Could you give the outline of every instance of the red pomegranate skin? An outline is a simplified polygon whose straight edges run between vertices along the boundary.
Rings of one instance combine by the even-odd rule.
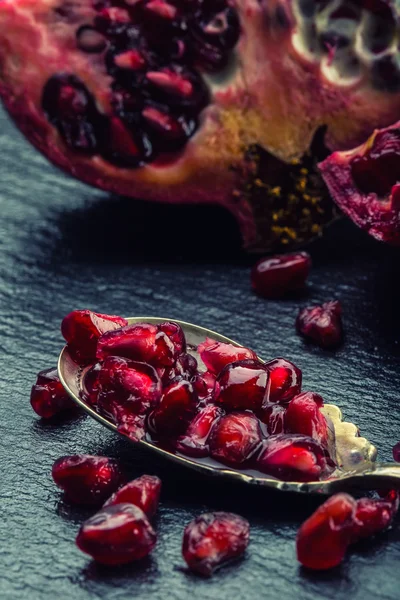
[[[117,461],[106,457],[87,455],[72,455],[61,457],[54,462],[52,469],[52,477],[57,486],[63,490],[67,499],[73,503],[85,505],[102,505],[106,499],[117,490],[124,481],[124,476],[121,468]]]
[[[273,402],[287,403],[295,396],[300,393],[302,381],[302,373],[300,369],[291,362],[283,358],[277,358],[265,363],[265,367],[269,370],[270,379],[269,402],[275,403]]]
[[[75,310],[67,315],[63,320],[61,326],[61,332],[67,343],[70,354],[77,363],[83,365],[91,362],[95,362],[97,343],[100,336],[107,331],[112,331],[127,325],[128,322],[124,318],[117,316],[100,314],[89,310]]]
[[[133,504],[141,509],[145,513],[148,518],[152,518],[155,514],[158,507],[162,484],[160,479],[156,476],[142,475],[122,487],[109,498],[104,505],[104,507],[124,503]]]
[[[33,409],[39,416],[45,419],[51,418],[62,412],[76,408],[76,405],[70,397],[66,393],[59,379],[57,368],[49,368],[38,373],[36,383],[32,386],[30,398],[30,402]]]
[[[204,342],[199,345],[197,349],[203,362],[207,368],[209,372],[217,376],[228,364],[239,361],[248,359],[253,360],[257,360],[257,355],[251,349],[243,347],[237,347],[232,344],[225,343],[216,341],[210,338],[206,338]]]
[[[210,577],[214,571],[233,559],[238,558],[243,555],[248,545],[250,528],[248,521],[241,517],[232,513],[220,512],[202,514],[187,525],[184,531],[182,550],[183,557],[191,571]]]
[[[88,554],[97,562],[106,565],[123,565],[144,558],[153,550],[157,540],[156,534],[145,514],[138,506],[130,503],[120,503],[103,508],[96,514],[83,523],[77,535],[76,542],[79,549]]]
[[[251,281],[252,289],[259,295],[268,299],[273,299],[283,297],[289,293],[298,291],[305,287],[311,266],[311,258],[309,254],[305,252],[297,252],[297,253],[277,255],[259,260],[253,268],[251,272]]]
[[[250,412],[234,412],[222,417],[213,428],[209,439],[210,455],[217,460],[232,467],[240,467],[246,464],[253,456],[260,447],[262,440],[262,435],[259,422],[256,416]]]
[[[263,363],[256,360],[243,360],[228,364],[219,374],[216,381],[218,388],[215,393],[215,402],[227,410],[247,409],[254,410],[261,409],[264,404],[268,401],[269,389],[269,372]]]
[[[343,340],[342,311],[341,305],[339,301],[331,301],[318,306],[313,306],[302,309],[297,316],[296,325],[298,332],[306,338],[326,349],[333,349],[339,346]]]

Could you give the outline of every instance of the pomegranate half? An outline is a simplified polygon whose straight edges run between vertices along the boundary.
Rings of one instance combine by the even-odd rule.
[[[364,142],[374,129],[390,126],[400,116],[400,64],[397,46],[399,7],[392,0],[4,0],[0,4],[0,94],[8,111],[31,142],[54,163],[81,180],[112,192],[158,201],[222,203],[238,218],[247,249],[262,249],[281,243],[297,243],[319,234],[322,228],[335,214],[315,164],[331,152],[347,150]],[[337,202],[347,210],[342,190],[335,191]]]

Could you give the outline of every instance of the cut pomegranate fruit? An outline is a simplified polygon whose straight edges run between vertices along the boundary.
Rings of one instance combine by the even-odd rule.
[[[301,310],[297,316],[296,325],[298,332],[324,348],[335,348],[342,342],[343,336],[343,332],[341,316],[342,312],[341,306],[338,301],[331,301],[318,306],[308,307]]]
[[[263,447],[257,460],[259,470],[278,479],[285,481],[316,481],[324,477],[329,475],[332,471],[334,464],[324,447],[318,442],[310,437],[302,435],[290,434],[276,435],[272,436],[263,442]]]
[[[269,402],[277,402],[284,403],[288,402],[301,391],[302,377],[302,372],[298,367],[289,361],[283,358],[277,358],[266,363],[265,366],[269,370],[270,379]]]
[[[211,576],[214,571],[230,561],[243,555],[249,543],[249,522],[241,517],[232,513],[220,512],[213,513],[206,513],[199,516],[186,526],[183,538],[182,553],[184,559],[191,570],[206,576]]]
[[[286,412],[286,408],[279,404],[268,403],[262,410],[257,412],[257,415],[262,422],[267,425],[267,431],[270,436],[275,435],[286,432],[285,425]]]
[[[214,426],[209,437],[209,443],[210,453],[213,458],[221,462],[234,467],[243,466],[255,453],[261,445],[262,435],[259,422],[256,416],[250,412],[235,412],[222,417]]]
[[[63,336],[67,342],[69,351],[73,359],[79,364],[86,364],[95,361],[96,355],[97,342],[100,336],[105,332],[115,330],[127,325],[128,322],[124,318],[117,316],[104,315],[87,310],[75,310],[66,316],[63,320],[61,326],[61,331]]]
[[[182,433],[185,429],[189,420],[194,413],[196,409],[197,398],[191,383],[185,380],[178,380],[171,383],[165,390],[157,407],[149,416],[149,423],[151,430],[161,437],[170,437],[176,434]]]
[[[330,191],[333,198],[344,212],[359,226],[367,231],[377,239],[398,245],[400,240],[400,122],[376,132],[362,145],[346,152],[336,152],[319,165],[324,179]]]
[[[225,413],[222,408],[211,404],[209,404],[200,410],[189,425],[184,435],[178,438],[176,446],[177,450],[186,455],[197,457],[206,457],[209,453],[209,447],[207,443],[208,438],[213,427]]]
[[[104,507],[124,503],[131,503],[140,508],[146,515],[149,518],[153,517],[157,511],[161,489],[161,481],[157,476],[144,475],[131,481],[121,488],[110,497],[104,505]]]
[[[251,274],[251,284],[254,291],[259,295],[266,298],[277,298],[282,297],[291,292],[304,288],[311,266],[311,259],[308,253],[304,252],[299,252],[292,254],[278,255],[261,259],[253,268]]]
[[[74,455],[61,457],[54,462],[52,469],[52,477],[57,486],[64,490],[66,496],[71,502],[79,504],[96,505],[101,505],[110,495],[114,493],[123,482],[123,475],[120,467],[117,461],[106,457],[93,456],[89,455]]]
[[[63,411],[72,409],[77,406],[70,397],[66,393],[59,379],[57,368],[51,368],[39,372],[37,376],[36,384],[32,386],[30,398],[31,405],[34,411],[41,417],[46,419],[51,418]]]
[[[324,446],[328,446],[328,428],[326,420],[320,410],[323,405],[323,400],[321,396],[313,392],[304,392],[291,400],[286,410],[285,423],[286,433],[302,434],[311,437],[316,440]]]
[[[97,360],[103,360],[108,356],[120,356],[148,363],[156,367],[169,367],[174,365],[179,349],[168,335],[160,330],[160,326],[144,323],[140,323],[126,326],[114,331],[110,331],[101,336],[98,341],[97,348]]]
[[[239,219],[247,248],[265,248],[280,241],[286,246],[320,234],[322,225],[333,218],[332,210],[314,168],[316,159],[327,154],[314,151],[316,134],[326,129],[324,143],[328,151],[345,150],[363,142],[377,127],[385,127],[397,120],[400,89],[400,75],[396,37],[399,8],[394,2],[358,0],[297,1],[281,0],[263,3],[218,1],[137,0],[78,1],[62,5],[56,0],[3,0],[0,4],[0,94],[9,112],[32,143],[57,165],[86,182],[128,196],[172,202],[212,202],[224,205]],[[339,188],[340,204],[347,193]]]
[[[78,547],[98,562],[107,565],[116,565],[125,564],[145,557],[152,551],[156,543],[157,536],[145,514],[139,507],[129,503],[122,503],[106,507],[83,523],[77,535],[76,542]]]
[[[210,338],[206,338],[204,342],[199,345],[197,349],[203,362],[211,374],[217,375],[229,364],[246,359],[257,360],[257,355],[250,349],[242,347],[237,347],[232,344],[218,342]]]
[[[217,379],[218,388],[215,393],[215,401],[223,406],[226,410],[245,409],[258,410],[268,401],[269,387],[269,371],[263,364],[256,360],[243,360],[229,364],[222,370]]]
[[[390,492],[385,499],[362,498],[357,501],[347,494],[341,493],[329,498],[301,527],[298,532],[296,542],[298,560],[306,567],[317,570],[323,570],[332,568],[340,564],[344,557],[348,546],[362,538],[374,535],[386,529],[391,523],[399,505],[399,492]]]

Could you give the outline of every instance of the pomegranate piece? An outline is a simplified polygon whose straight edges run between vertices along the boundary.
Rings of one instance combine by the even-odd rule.
[[[79,364],[87,364],[91,362],[95,362],[96,355],[97,341],[102,334],[108,331],[116,330],[127,325],[126,319],[118,316],[105,315],[93,312],[89,310],[75,310],[67,315],[63,320],[61,326],[61,331],[63,336],[67,342],[69,351],[73,359]]]
[[[174,345],[176,355],[181,355],[185,354],[186,357],[189,357],[195,360],[191,355],[186,355],[186,341],[185,336],[183,330],[179,324],[175,322],[164,322],[159,325],[159,330],[166,334],[170,338]],[[191,360],[188,358],[189,362]]]
[[[302,372],[298,367],[289,361],[283,358],[277,358],[266,363],[265,365],[268,369],[270,376],[269,402],[279,402],[284,403],[289,401],[301,391],[302,377]]]
[[[61,488],[64,492],[69,501],[77,504],[94,505],[100,505],[113,493],[114,493],[123,482],[123,475],[118,462],[112,459],[105,457],[86,455],[62,456],[54,462],[52,469],[52,477],[57,486]]]
[[[400,442],[398,442],[398,443],[394,445],[392,452],[393,454],[393,458],[396,462],[400,462]]]
[[[256,264],[253,268],[251,274],[251,281],[252,289],[259,295],[265,298],[279,298],[284,296],[291,292],[294,292],[304,288],[311,266],[311,259],[309,254],[305,252],[298,252],[298,253],[278,255],[261,259]]]
[[[218,391],[219,384],[216,384],[216,376],[207,370],[206,372],[195,375],[191,380],[193,386],[198,396],[199,400],[206,402],[209,401],[213,401],[215,393]]]
[[[183,537],[182,553],[184,559],[191,570],[206,576],[211,576],[214,571],[233,559],[238,558],[244,554],[249,542],[249,522],[241,517],[232,513],[220,512],[206,513],[199,516],[186,526]]]
[[[176,449],[186,455],[194,457],[204,457],[209,455],[209,447],[207,441],[213,427],[225,413],[222,408],[212,404],[208,404],[198,412],[189,425],[184,435],[180,436],[177,441]]]
[[[96,514],[83,523],[77,535],[76,542],[79,549],[88,554],[99,563],[107,565],[122,565],[143,558],[151,552],[156,544],[157,536],[145,514],[138,506],[128,503],[122,503],[105,507]]]
[[[102,368],[102,363],[96,363],[86,372],[83,378],[82,388],[80,391],[80,395],[84,401],[95,407],[98,401],[99,387],[99,373]]]
[[[328,445],[328,428],[327,423],[319,408],[323,406],[323,400],[321,396],[313,392],[304,392],[291,400],[286,410],[285,423],[286,433],[302,434],[311,437],[324,446]]]
[[[304,482],[315,481],[329,475],[332,471],[334,464],[324,447],[318,442],[310,437],[302,435],[290,434],[274,435],[263,442],[263,447],[258,457],[257,462],[259,470],[280,480],[287,481],[300,481]]]
[[[161,489],[161,481],[157,476],[144,475],[131,481],[121,488],[110,497],[104,505],[104,507],[124,503],[129,503],[139,507],[146,515],[149,518],[153,517],[157,511]]]
[[[178,379],[170,384],[165,390],[158,405],[149,417],[149,424],[152,431],[158,435],[164,437],[170,437],[183,431],[196,409],[197,399],[192,384],[186,380]]]
[[[342,210],[360,227],[365,230],[378,240],[385,241],[396,245],[400,244],[400,204],[399,200],[400,136],[400,122],[379,131],[370,132],[371,136],[364,144],[346,152],[335,152],[319,165],[323,177],[333,198]]]
[[[133,414],[125,409],[117,406],[114,409],[114,418],[118,432],[129,437],[132,441],[137,442],[145,438],[146,434],[145,423],[145,415],[141,415]]]
[[[286,421],[286,408],[279,404],[268,403],[262,410],[257,412],[257,415],[262,422],[267,425],[267,431],[270,436],[286,432],[285,419]]]
[[[342,321],[341,319],[342,309],[339,301],[331,301],[318,306],[308,307],[301,310],[297,316],[296,325],[298,332],[305,337],[313,341],[324,348],[335,348],[342,342],[343,336]]]
[[[319,507],[313,515],[303,523],[298,532],[296,540],[297,558],[302,565],[308,568],[316,570],[323,570],[333,568],[341,563],[345,555],[348,546],[352,540],[352,531],[356,506],[356,502],[349,494],[340,493],[328,499],[323,505]]]
[[[258,410],[268,401],[269,387],[269,371],[263,364],[256,360],[245,360],[235,362],[227,365],[218,376],[216,381],[218,385],[215,394],[215,401],[223,406],[226,410],[245,409]]]
[[[97,350],[97,356],[98,360],[103,360],[108,356],[120,356],[148,363],[156,367],[169,367],[174,365],[178,352],[177,348],[169,336],[154,325],[146,323],[141,323],[126,326],[114,331],[110,331],[101,336],[98,341]]]
[[[63,387],[58,376],[57,368],[49,368],[38,373],[36,383],[32,386],[30,398],[31,405],[34,411],[41,417],[46,419],[51,418],[63,411],[77,407],[72,399],[68,396]]]
[[[254,455],[261,445],[262,439],[262,434],[259,422],[256,416],[250,412],[235,412],[222,417],[219,420],[214,426],[209,437],[209,441],[210,455],[215,459],[230,466],[237,467],[242,466]]]
[[[179,355],[173,367],[163,369],[161,374],[163,386],[167,386],[174,378],[179,377],[185,379],[192,382],[197,373],[197,361],[195,357],[188,353],[184,353]]]
[[[243,347],[237,347],[232,344],[225,343],[216,341],[210,338],[206,338],[206,340],[200,344],[197,349],[203,362],[210,373],[217,375],[229,364],[246,359],[257,360],[257,355],[250,349]]]

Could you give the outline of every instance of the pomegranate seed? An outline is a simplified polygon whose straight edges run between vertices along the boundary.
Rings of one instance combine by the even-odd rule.
[[[327,423],[319,408],[323,406],[323,400],[321,396],[313,392],[304,392],[291,400],[287,408],[286,415],[286,431],[289,433],[296,433],[305,435],[313,438],[326,447],[328,441],[328,430]]]
[[[82,389],[80,390],[80,394],[84,401],[93,406],[96,406],[98,400],[99,388],[99,373],[102,368],[102,363],[96,363],[84,374]]]
[[[215,394],[215,400],[226,408],[231,410],[240,409],[247,409],[256,410],[261,408],[268,401],[269,385],[269,371],[263,364],[258,361],[252,360],[245,360],[228,364],[221,372],[217,378],[217,382],[219,387]]]
[[[198,413],[189,425],[184,435],[179,437],[176,445],[176,449],[186,455],[197,457],[206,457],[209,453],[209,447],[207,443],[208,438],[213,427],[224,414],[223,409],[212,404],[208,404],[202,409]]]
[[[232,466],[237,466],[242,465],[251,458],[260,446],[262,439],[262,435],[259,422],[255,415],[249,412],[236,412],[224,416],[216,423],[211,432],[209,439],[210,454],[214,459]]]
[[[173,21],[177,15],[177,8],[168,3],[163,0],[152,0],[145,5],[145,11],[152,13],[156,16],[169,21]]]
[[[311,259],[308,253],[304,252],[300,252],[291,254],[278,255],[261,259],[253,268],[251,274],[251,282],[253,290],[262,297],[269,298],[276,298],[281,297],[290,292],[296,291],[304,287],[311,267]]]
[[[225,367],[233,362],[249,359],[253,360],[257,360],[257,355],[250,349],[242,347],[237,347],[231,344],[216,341],[206,337],[206,340],[199,345],[197,349],[203,362],[209,371],[217,376],[222,370]]]
[[[270,375],[270,383],[269,402],[288,402],[301,391],[302,378],[302,374],[301,370],[289,361],[283,358],[277,358],[265,364],[269,371]]]
[[[134,71],[144,68],[146,65],[146,60],[139,51],[135,50],[129,50],[120,54],[119,54],[114,57],[114,62],[117,67],[124,69],[130,69]]]
[[[400,462],[400,442],[399,442],[393,446],[393,458],[396,462]]]
[[[203,401],[203,403],[214,400],[215,391],[217,391],[219,387],[219,384],[216,384],[216,376],[207,370],[205,373],[196,373],[191,380],[193,386],[198,396],[199,400]]]
[[[342,340],[343,334],[341,317],[342,309],[339,301],[331,301],[318,306],[308,307],[301,310],[298,315],[296,322],[298,332],[324,348],[333,348],[340,344]]]
[[[175,346],[169,337],[152,324],[141,323],[127,326],[115,331],[111,331],[101,336],[98,342],[97,353],[97,359],[102,360],[111,355],[124,357],[148,363],[156,367],[164,367],[173,366],[177,353]]]
[[[124,503],[130,503],[137,506],[150,518],[154,516],[157,510],[161,489],[161,481],[157,476],[144,475],[131,481],[121,488],[110,497],[103,507]]]
[[[192,378],[196,376],[197,370],[197,361],[194,356],[184,353],[178,357],[174,366],[169,368],[163,369],[163,373],[161,374],[162,382],[164,386],[169,385],[170,382],[177,377],[192,381]]]
[[[152,430],[157,434],[164,437],[180,433],[186,428],[188,420],[190,419],[196,409],[196,403],[197,399],[193,387],[190,382],[183,380],[178,380],[171,383],[165,390],[157,407],[151,414],[149,418],[149,423]]]
[[[89,26],[83,26],[76,32],[77,44],[80,50],[87,53],[100,53],[106,48],[107,42],[103,35],[91,27]]]
[[[361,538],[372,536],[388,528],[392,521],[398,509],[399,503],[399,496],[397,490],[391,498],[381,499],[361,498],[357,503],[355,514],[355,523],[353,527],[353,534],[355,537],[355,541]]]
[[[124,503],[105,507],[82,524],[76,539],[77,546],[84,552],[88,554],[97,562],[108,565],[114,565],[125,564],[145,557],[152,551],[156,543],[157,536],[145,514],[139,507],[128,503]]]
[[[122,483],[123,477],[121,469],[117,461],[106,457],[93,456],[89,455],[73,455],[71,456],[63,456],[55,461],[52,468],[52,477],[57,486],[64,490],[66,496],[71,502],[79,504],[96,505],[101,505],[111,494],[115,492]]]
[[[286,408],[279,404],[272,404],[274,403],[266,405],[261,411],[258,411],[257,415],[262,422],[267,425],[267,431],[269,435],[274,435],[282,433],[285,433],[286,429],[285,428]]]
[[[37,376],[36,384],[32,386],[30,398],[31,405],[34,411],[41,417],[47,419],[51,418],[63,411],[77,407],[72,399],[68,396],[63,387],[58,376],[57,368],[51,368],[39,372]]]
[[[297,558],[302,565],[310,569],[321,570],[332,568],[340,564],[344,557],[348,546],[352,539],[352,530],[356,505],[355,500],[347,494],[341,493],[330,498],[308,519],[303,523],[298,532],[296,540]]]
[[[174,345],[176,355],[180,355],[186,352],[186,341],[185,336],[183,330],[179,324],[174,322],[164,322],[159,325],[159,330],[166,334],[170,338]]]
[[[185,99],[191,98],[194,92],[192,83],[179,74],[167,69],[163,71],[148,71],[146,75],[147,80],[152,83],[155,87],[160,89],[170,95],[184,98]]]
[[[240,557],[245,551],[249,542],[249,525],[248,521],[239,516],[232,513],[220,512],[206,513],[199,516],[186,526],[183,538],[182,553],[184,559],[191,570],[206,576],[211,576],[215,570],[231,560]]]
[[[263,448],[258,458],[258,468],[263,472],[284,481],[303,481],[303,482],[319,480],[322,476],[327,475],[332,471],[333,462],[328,456],[326,450],[315,440],[309,437],[302,435],[286,435],[282,434],[271,437],[264,441]]]
[[[127,412],[124,409],[116,407],[114,411],[114,419],[117,425],[118,432],[129,437],[132,441],[137,442],[145,438],[146,433],[145,426],[145,415],[138,415]]]
[[[61,326],[61,332],[67,342],[69,351],[73,359],[79,364],[86,364],[95,361],[97,342],[100,336],[107,331],[117,330],[122,327],[127,325],[126,319],[118,316],[114,316],[95,313],[89,310],[75,310],[67,315],[63,320]]]

